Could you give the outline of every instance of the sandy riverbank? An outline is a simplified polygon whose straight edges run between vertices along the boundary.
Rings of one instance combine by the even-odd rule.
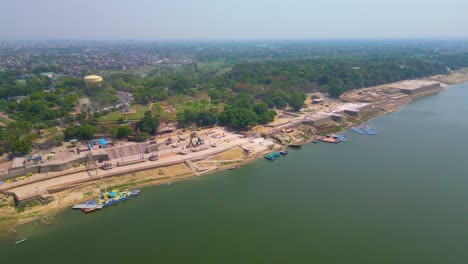
[[[98,196],[102,189],[106,188],[110,189],[115,188],[140,188],[146,186],[150,186],[164,184],[168,182],[174,182],[195,176],[195,173],[184,163],[173,165],[131,173],[123,176],[110,177],[105,179],[104,183],[98,180],[81,184],[73,188],[59,192],[45,195],[44,199],[48,201],[45,205],[40,205],[35,203],[27,205],[24,210],[14,207],[13,197],[0,194],[0,230],[4,230],[4,235],[10,235],[15,233],[15,228],[20,225],[37,220],[47,224],[54,224],[53,216],[60,211],[69,208],[74,204],[89,200]],[[233,164],[245,164],[262,156],[260,152],[253,156],[247,156],[241,148],[236,147],[218,154],[209,159],[195,163],[199,167],[218,165],[216,170],[213,170],[206,174],[213,173],[225,169]]]

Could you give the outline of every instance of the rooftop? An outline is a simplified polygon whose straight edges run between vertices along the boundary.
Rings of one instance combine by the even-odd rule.
[[[433,85],[440,85],[440,83],[435,81],[425,80],[405,80],[407,81],[403,81],[392,84],[391,86],[395,88],[412,90],[413,89],[417,89],[428,86]]]

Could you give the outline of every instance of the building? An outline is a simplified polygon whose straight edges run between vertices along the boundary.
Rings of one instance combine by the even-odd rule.
[[[441,89],[441,84],[438,82],[427,80],[409,80],[407,81],[403,81],[392,85],[393,88],[397,88],[400,89],[401,93],[402,93],[414,96],[415,95],[427,94],[439,92],[442,88]]]
[[[101,87],[103,79],[101,76],[95,75],[91,75],[84,77],[84,79],[85,82],[87,87]]]

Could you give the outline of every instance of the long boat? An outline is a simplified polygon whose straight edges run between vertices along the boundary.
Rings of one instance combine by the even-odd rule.
[[[328,135],[326,136],[320,136],[316,138],[318,140],[323,142],[332,143],[339,143],[340,141],[341,140],[337,137],[332,135]]]
[[[131,197],[139,196],[140,190],[127,190],[125,191],[113,190],[109,192],[105,192],[101,193],[99,197],[93,200],[88,201],[83,204],[77,204],[73,206],[73,209],[80,209],[84,213],[89,213],[94,212],[101,209],[127,200]]]
[[[26,238],[19,240],[15,242],[15,245],[17,245],[26,241],[28,239]]]

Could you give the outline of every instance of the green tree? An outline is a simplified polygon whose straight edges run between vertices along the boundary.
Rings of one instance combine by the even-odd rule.
[[[140,133],[137,133],[135,137],[136,141],[141,142],[147,141],[149,139],[150,135],[149,133],[142,132],[138,132]]]
[[[84,140],[91,140],[96,132],[96,127],[91,125],[86,124],[79,127],[77,132],[78,138]]]
[[[66,139],[73,139],[77,137],[78,131],[77,127],[76,127],[73,125],[69,125],[63,132]]]
[[[290,99],[289,105],[295,110],[293,111],[298,111],[303,108],[305,100],[306,100],[306,94],[302,93],[298,93],[300,94],[293,94],[291,97],[291,101]]]
[[[120,126],[119,128],[118,126],[117,137],[117,138],[121,139],[133,134],[133,129],[129,126]]]
[[[204,110],[198,113],[197,119],[198,123],[198,125],[203,126],[212,126],[216,124],[218,120],[217,119],[217,110],[215,109],[207,109],[209,110]]]
[[[115,126],[112,126],[107,129],[107,133],[109,133],[113,139],[117,139],[119,130],[119,127],[114,125]]]
[[[31,150],[31,146],[32,142],[27,139],[23,138],[22,139],[18,139],[12,142],[11,145],[11,149],[12,153],[17,154],[22,154],[29,153]]]
[[[239,128],[244,129],[248,127],[256,124],[257,118],[256,113],[252,110],[244,108],[239,108],[230,106],[225,108],[225,111],[222,112],[219,117],[219,120],[221,124],[232,126],[234,128]]]
[[[158,117],[153,117],[149,111],[145,113],[143,118],[139,119],[141,120],[137,122],[137,127],[140,131],[141,132],[148,133],[154,135],[157,133],[157,129],[160,123],[160,121]]]

